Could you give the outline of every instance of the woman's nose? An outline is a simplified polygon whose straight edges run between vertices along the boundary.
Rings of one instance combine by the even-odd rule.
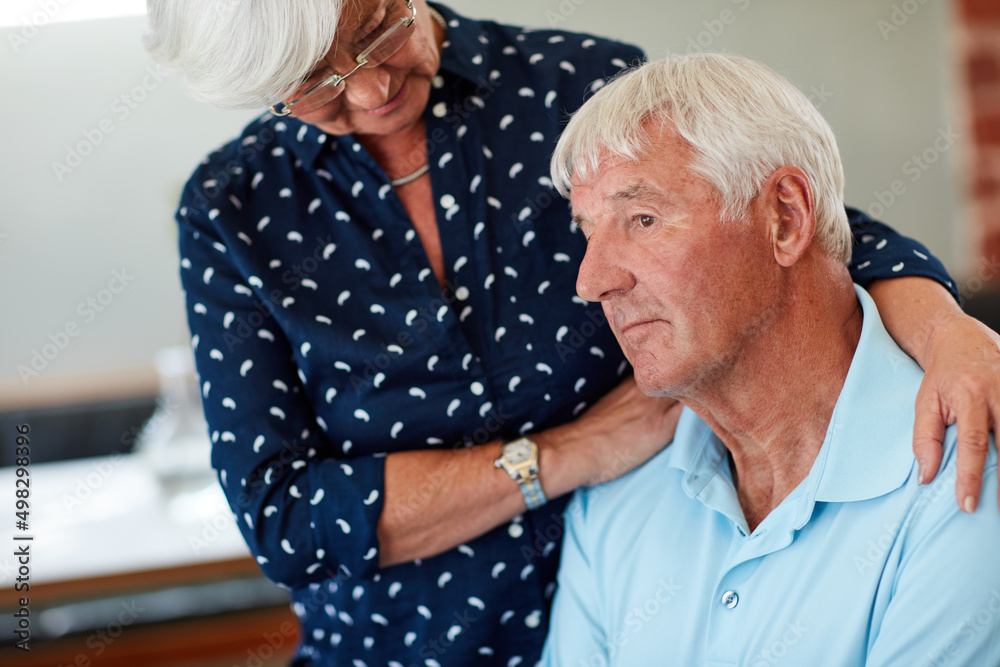
[[[386,68],[380,66],[372,68],[361,67],[343,82],[346,87],[344,95],[353,106],[368,110],[376,109],[384,105],[389,100],[390,84],[390,75]]]

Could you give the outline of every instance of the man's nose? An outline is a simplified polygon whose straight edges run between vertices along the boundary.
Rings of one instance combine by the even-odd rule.
[[[580,297],[591,302],[605,301],[630,290],[635,284],[634,277],[627,267],[625,249],[611,230],[595,231],[589,238],[586,252],[578,273],[577,292]]]

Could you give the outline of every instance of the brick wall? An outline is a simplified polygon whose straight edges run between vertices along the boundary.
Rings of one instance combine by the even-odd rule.
[[[1000,272],[996,268],[1000,259],[1000,0],[957,0],[959,27],[959,59],[969,115],[967,122],[973,138],[970,148],[968,195],[972,199],[973,229],[977,257],[972,273],[985,273],[994,289],[1000,287]]]

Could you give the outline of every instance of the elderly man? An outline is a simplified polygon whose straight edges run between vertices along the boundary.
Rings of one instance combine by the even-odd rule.
[[[994,503],[984,503],[976,514],[963,514],[950,498],[955,471],[955,428],[946,433],[942,475],[923,487],[909,447],[921,370],[887,335],[871,297],[849,277],[850,235],[843,208],[843,174],[833,132],[805,96],[773,71],[743,58],[703,55],[649,63],[613,81],[583,106],[564,132],[553,158],[553,179],[572,204],[574,220],[589,241],[576,287],[584,299],[601,302],[644,393],[677,397],[686,405],[673,443],[644,466],[610,484],[580,491],[567,510],[567,530],[545,659],[546,665],[751,665],[1000,665],[1000,516]],[[996,494],[996,453],[991,445],[983,494]]]

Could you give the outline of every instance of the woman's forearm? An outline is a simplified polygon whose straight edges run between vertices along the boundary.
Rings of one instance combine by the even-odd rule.
[[[380,548],[380,565],[384,567],[438,554],[486,532],[524,510],[524,504],[516,484],[503,471],[493,468],[493,462],[500,453],[500,441],[492,442],[463,449],[409,451],[389,454],[385,460],[385,488],[383,509],[377,528]]]
[[[393,453],[386,456],[384,506],[377,526],[381,567],[439,554],[484,534],[526,510],[518,484],[503,470],[493,467],[502,443],[498,440],[462,449],[426,450]],[[576,421],[530,435],[539,445],[539,482],[550,501],[583,485],[610,480],[645,462],[671,440],[681,407],[673,400],[643,396],[630,378],[607,394]]]
[[[931,341],[935,333],[959,319],[967,317],[947,290],[934,280],[920,277],[903,277],[895,279],[874,281],[867,289],[875,301],[884,325],[899,346],[926,370],[928,362]]]

